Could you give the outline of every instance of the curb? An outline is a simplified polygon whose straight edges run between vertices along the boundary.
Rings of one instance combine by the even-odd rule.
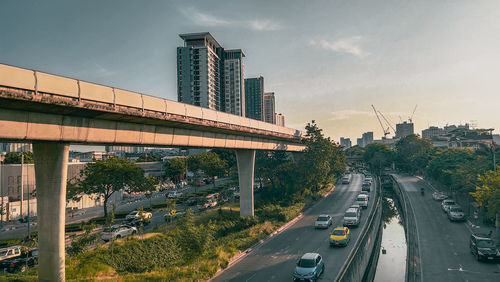
[[[304,214],[311,210],[314,205],[312,205],[306,210],[300,213],[294,218],[280,227],[265,238],[260,240],[249,248],[235,255],[229,260],[228,265],[224,268],[219,268],[216,273],[212,277],[207,280],[211,281],[233,265],[240,261],[250,253],[254,250],[261,246],[266,242],[276,235],[286,230],[295,223],[302,218],[303,218]],[[321,198],[325,198],[331,194],[336,189],[334,184],[333,187]]]

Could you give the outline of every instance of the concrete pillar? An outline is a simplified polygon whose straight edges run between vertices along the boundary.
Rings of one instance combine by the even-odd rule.
[[[236,156],[238,169],[238,173],[240,194],[240,216],[254,216],[254,196],[253,192],[254,186],[254,176],[255,154],[255,150],[236,150]]]
[[[45,143],[34,143],[33,147],[35,163],[35,174],[37,187],[36,191],[37,201],[38,234],[39,256],[39,281],[65,281],[65,222],[66,188],[69,145],[65,144],[44,142]]]

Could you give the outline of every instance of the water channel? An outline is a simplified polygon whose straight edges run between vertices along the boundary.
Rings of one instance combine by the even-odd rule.
[[[399,209],[399,203],[396,194],[390,189],[384,189],[383,194],[382,210],[383,222],[383,227],[380,252],[377,265],[374,281],[378,282],[393,281],[405,281],[407,247],[406,243],[405,232],[398,209]]]

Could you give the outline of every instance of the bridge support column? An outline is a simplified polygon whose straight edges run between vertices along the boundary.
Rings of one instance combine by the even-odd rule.
[[[236,150],[236,156],[237,162],[239,183],[240,195],[240,216],[254,216],[254,195],[253,191],[254,187],[254,177],[255,155],[255,150]]]
[[[33,146],[35,162],[35,167],[37,207],[39,251],[39,281],[65,281],[65,223],[66,189],[69,144],[53,143],[45,142],[43,143],[34,143]]]

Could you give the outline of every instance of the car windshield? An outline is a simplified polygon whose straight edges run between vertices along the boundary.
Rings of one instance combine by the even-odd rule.
[[[361,196],[357,198],[357,201],[365,201],[365,197]]]
[[[304,268],[310,267],[314,267],[315,265],[315,261],[311,259],[300,259],[297,265],[300,267],[306,267]]]
[[[333,231],[332,234],[333,235],[345,235],[345,230],[341,229],[337,229]]]
[[[356,217],[356,213],[352,212],[348,212],[343,216],[348,217]]]
[[[455,202],[453,201],[446,201],[445,200],[444,205],[455,205]]]
[[[321,217],[318,217],[317,221],[328,221],[328,217],[324,216],[319,216]]]
[[[450,211],[453,212],[462,212],[464,211],[460,208],[451,208]]]
[[[2,250],[4,251],[0,251],[0,256],[5,256],[7,254],[7,250]]]
[[[477,247],[480,248],[489,248],[494,247],[494,244],[492,240],[478,240],[477,243]]]

